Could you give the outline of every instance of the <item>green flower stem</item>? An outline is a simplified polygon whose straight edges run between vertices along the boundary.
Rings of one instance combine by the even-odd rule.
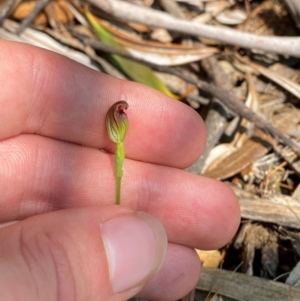
[[[123,142],[119,142],[116,146],[115,158],[116,178],[116,204],[120,204],[121,200],[121,182],[123,174],[123,164],[125,156],[125,151]]]
[[[106,122],[107,132],[110,140],[116,143],[115,160],[116,185],[116,204],[121,204],[121,182],[123,174],[123,164],[125,156],[125,151],[123,142],[125,138],[127,132],[128,126],[128,119],[125,111],[128,107],[127,102],[123,101],[118,101],[111,106],[106,115]]]

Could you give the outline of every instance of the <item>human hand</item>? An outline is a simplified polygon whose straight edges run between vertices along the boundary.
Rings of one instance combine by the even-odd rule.
[[[205,130],[203,121],[191,108],[152,89],[136,83],[119,80],[92,70],[54,53],[27,45],[0,40],[1,123],[0,132],[0,188],[1,192],[0,239],[0,288],[2,300],[125,300],[136,294],[152,300],[176,300],[193,288],[200,274],[200,262],[193,248],[210,249],[221,247],[232,238],[239,224],[240,215],[237,197],[224,183],[191,174],[181,170],[189,165],[199,156],[205,145]],[[128,117],[130,125],[125,141],[126,155],[122,185],[122,206],[115,205],[114,145],[107,136],[104,119],[108,108],[115,102],[122,99],[129,103]]]

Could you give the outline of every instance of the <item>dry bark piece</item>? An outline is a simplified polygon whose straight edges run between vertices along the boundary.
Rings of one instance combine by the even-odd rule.
[[[217,269],[207,268],[202,269],[201,277],[196,286],[197,289],[208,291],[230,297],[240,301],[247,301],[251,300],[260,301],[281,301],[285,300],[292,301],[300,301],[300,288],[293,287],[285,284],[239,273]]]
[[[233,185],[228,185],[233,189],[239,200],[241,211],[241,217],[250,220],[276,224],[282,226],[296,229],[300,229],[300,203],[296,200],[291,197],[278,194],[274,194],[269,197],[259,197],[253,194],[239,188]]]

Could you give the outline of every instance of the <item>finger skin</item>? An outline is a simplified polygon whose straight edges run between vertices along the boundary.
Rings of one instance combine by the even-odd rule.
[[[0,147],[0,167],[1,177],[0,188],[4,196],[0,201],[5,213],[0,218],[1,223],[59,209],[83,207],[99,204],[114,204],[115,198],[114,160],[112,155],[97,150],[34,135],[21,135],[1,142]],[[175,243],[203,249],[219,248],[232,238],[239,224],[240,213],[237,199],[231,190],[224,183],[195,175],[176,169],[126,159],[125,164],[124,175],[122,185],[122,204],[137,210],[144,211],[154,215],[162,222],[168,234],[169,241]]]
[[[58,300],[98,300],[109,301],[126,300],[136,294],[158,269],[151,261],[150,265],[152,270],[144,277],[143,281],[136,283],[134,287],[115,293],[111,281],[113,277],[109,268],[107,251],[104,241],[101,236],[106,232],[102,229],[107,223],[122,218],[135,218],[136,213],[125,207],[115,205],[111,206],[93,207],[78,210],[63,210],[33,217],[6,227],[0,228],[0,240],[5,242],[0,249],[0,287],[2,300],[31,300]],[[151,252],[160,256],[159,251],[163,251],[166,238],[157,238],[152,239],[147,248],[152,248]],[[114,251],[120,253],[126,267],[126,259],[130,254],[123,254],[122,248]],[[131,246],[132,250],[138,252],[137,246]],[[127,271],[122,277],[126,278],[131,271]],[[160,235],[159,229],[155,235]],[[132,238],[126,234],[129,241]]]
[[[196,160],[204,148],[206,139],[204,123],[196,112],[189,107],[164,95],[157,91],[143,85],[114,78],[86,67],[59,55],[36,47],[18,43],[0,40],[0,82],[4,83],[0,96],[0,118],[1,122],[0,139],[24,133],[38,134],[62,140],[104,149],[110,152],[116,147],[108,138],[105,125],[105,115],[111,105],[120,100],[126,100],[130,106],[127,111],[129,122],[129,129],[125,142],[126,156],[132,159],[179,167],[186,167]]]
[[[167,257],[165,263],[157,275],[155,275],[137,295],[142,298],[153,301],[157,301],[162,300],[162,295],[164,301],[169,301],[178,300],[182,298],[195,288],[200,276],[201,266],[199,258],[194,249],[189,248],[182,246],[169,243]]]

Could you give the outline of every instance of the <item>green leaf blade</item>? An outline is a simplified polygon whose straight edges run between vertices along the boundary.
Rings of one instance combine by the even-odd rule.
[[[177,99],[177,96],[170,91],[166,86],[155,74],[150,67],[147,66],[129,59],[127,59],[115,54],[110,54],[109,57],[121,70],[125,74],[130,78],[135,81],[149,86],[164,93],[165,94],[173,98]],[[86,14],[88,19],[96,32],[99,38],[103,43],[107,45],[115,48],[122,51],[127,52],[126,48],[114,40],[113,35],[102,27],[96,19],[91,13],[87,12]]]

